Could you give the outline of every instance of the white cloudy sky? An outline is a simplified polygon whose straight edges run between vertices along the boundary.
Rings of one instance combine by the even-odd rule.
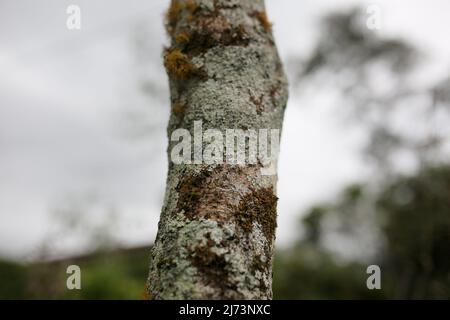
[[[87,195],[95,195],[97,206],[116,209],[117,223],[114,230],[123,244],[132,245],[151,242],[155,236],[163,192],[167,165],[165,127],[169,112],[165,71],[161,65],[161,48],[166,41],[162,18],[167,4],[166,0],[0,0],[0,254],[24,259],[37,250],[55,229],[58,220],[52,212],[68,199],[83,199]],[[282,140],[282,152],[280,161],[278,245],[286,245],[297,235],[298,214],[312,203],[330,196],[344,184],[367,175],[366,166],[357,155],[361,144],[361,136],[342,127],[333,117],[333,97],[325,96],[300,98],[293,95],[288,106]],[[370,2],[351,0],[330,1],[322,0],[266,0],[281,55],[285,62],[294,56],[306,56],[317,40],[319,17],[331,10],[342,9],[356,4],[363,6],[374,3],[380,5],[383,15],[382,36],[399,36],[409,40],[425,52],[428,60],[425,80],[438,78],[449,72],[450,43],[448,39],[450,2],[446,0],[383,0]],[[152,133],[140,139],[129,139],[125,125],[126,111],[144,109],[142,120],[155,126]],[[66,9],[69,4],[78,4],[82,11],[82,30],[69,32],[66,27]],[[137,89],[139,76],[152,78],[162,98],[144,100]],[[139,25],[147,30],[146,63],[141,65],[133,44]],[[88,221],[109,219],[103,211],[93,208],[84,213]],[[60,243],[58,249],[62,252],[76,249],[76,242]]]

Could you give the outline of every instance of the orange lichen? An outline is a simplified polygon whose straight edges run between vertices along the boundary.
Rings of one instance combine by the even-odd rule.
[[[176,27],[177,23],[180,18],[181,11],[185,9],[189,12],[188,20],[192,19],[195,12],[198,8],[198,6],[194,0],[188,0],[184,3],[180,3],[180,0],[172,0],[168,10],[166,14],[166,24],[169,35],[173,35],[175,27]]]
[[[175,37],[175,39],[176,43],[180,44],[184,44],[189,42],[191,38],[191,35],[187,32],[179,32]]]
[[[191,23],[195,21],[196,17],[193,15],[188,15],[186,19],[189,23]]]
[[[178,115],[183,114],[186,110],[186,106],[184,104],[178,103],[174,103],[172,106],[172,111],[173,113]]]
[[[182,6],[180,4],[178,0],[172,0],[170,4],[169,8],[166,14],[166,21],[167,27],[169,34],[171,34],[173,29],[174,28],[176,24],[181,10],[182,10]]]
[[[190,61],[189,57],[185,54],[179,49],[172,49],[170,48],[165,50],[164,59],[164,64],[169,74],[174,75],[180,78],[185,78],[191,75],[196,74],[198,70],[194,64]]]
[[[151,295],[146,291],[145,290],[142,294],[142,300],[152,300]]]
[[[185,6],[185,8],[191,12],[192,13],[193,13],[197,10],[198,6],[195,2],[194,0],[187,0]]]
[[[255,16],[266,31],[271,31],[272,27],[272,23],[269,20],[266,12],[264,11],[255,11],[253,15]]]
[[[146,284],[144,290],[142,294],[142,299],[145,300],[153,300],[153,298],[150,292],[148,284]]]

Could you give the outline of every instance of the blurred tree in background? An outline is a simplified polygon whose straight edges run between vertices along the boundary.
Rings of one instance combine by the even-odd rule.
[[[367,186],[352,186],[345,190],[335,202],[311,209],[302,221],[306,231],[306,236],[298,241],[296,245],[279,253],[275,263],[274,280],[274,290],[275,298],[290,299],[309,299],[313,298],[354,299],[377,298],[402,299],[450,299],[450,166],[443,166],[434,168],[425,168],[415,176],[399,178],[382,186],[376,194],[371,193]],[[378,235],[380,246],[374,255],[365,259],[346,259],[331,250],[327,249],[326,240],[330,233],[337,232],[355,242],[362,241],[357,230],[369,230],[363,226],[368,221],[372,222],[372,231]],[[382,289],[370,291],[366,287],[366,267],[371,264],[380,265]]]
[[[415,177],[400,179],[385,189],[377,200],[377,204],[384,220],[380,225],[385,236],[386,244],[386,249],[382,251],[381,261],[387,272],[386,278],[392,285],[392,296],[402,298],[450,298],[450,173],[450,167],[427,168],[423,170]]]
[[[298,86],[315,86],[322,90],[335,90],[340,98],[337,113],[345,123],[363,128],[368,134],[366,146],[362,154],[372,168],[372,179],[347,186],[335,200],[311,208],[303,218],[304,236],[291,248],[278,252],[274,273],[274,298],[291,299],[309,299],[313,298],[338,299],[392,298],[407,299],[450,299],[450,168],[448,164],[450,118],[449,79],[444,79],[436,84],[420,87],[412,81],[414,72],[420,65],[421,52],[401,40],[381,38],[363,26],[365,15],[357,9],[349,12],[331,14],[323,20],[324,29],[318,45],[309,58],[299,62]],[[369,291],[366,287],[366,269],[371,263],[381,266],[382,290]],[[405,161],[409,164],[405,171]]]

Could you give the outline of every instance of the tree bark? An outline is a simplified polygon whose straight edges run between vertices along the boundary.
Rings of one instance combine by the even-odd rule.
[[[169,168],[164,203],[158,227],[158,232],[152,251],[148,283],[148,294],[153,299],[272,299],[272,260],[276,223],[276,175],[263,175],[261,161],[241,166],[226,161],[209,164],[196,160],[201,152],[194,144],[192,155],[193,163],[175,164],[171,161],[171,150],[179,141],[171,141],[172,132],[179,128],[185,128],[194,136],[194,122],[201,120],[203,132],[209,129],[217,129],[224,133],[228,129],[238,128],[244,130],[281,129],[287,98],[287,83],[272,35],[263,0],[173,0],[167,14],[167,28],[171,38],[171,47],[164,50],[164,61],[169,78],[172,109],[168,128],[169,142]],[[206,147],[204,140],[199,147]]]

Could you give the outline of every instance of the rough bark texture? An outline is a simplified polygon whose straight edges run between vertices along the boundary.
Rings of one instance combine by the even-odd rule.
[[[241,166],[226,164],[208,165],[204,164],[176,165],[170,162],[164,203],[160,219],[158,232],[153,249],[148,282],[149,297],[156,299],[272,299],[272,257],[276,223],[276,175],[267,176],[261,175],[260,164]],[[172,40],[171,47],[164,51],[165,66],[169,75],[172,109],[168,130],[169,138],[174,129],[183,128],[190,130],[193,136],[194,121],[203,120],[203,130],[212,128],[224,131],[231,128],[248,129],[281,129],[287,98],[287,83],[271,32],[271,25],[267,19],[263,0],[179,0],[172,2],[167,15],[167,28]],[[171,149],[176,142],[169,142],[169,159]]]

